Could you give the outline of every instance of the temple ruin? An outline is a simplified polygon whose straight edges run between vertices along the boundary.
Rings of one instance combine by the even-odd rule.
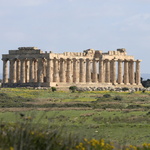
[[[81,87],[96,87],[109,86],[122,87],[126,86],[135,87],[141,87],[140,74],[140,64],[141,60],[135,60],[133,56],[128,56],[125,49],[118,49],[115,51],[109,51],[106,53],[104,53],[100,50],[88,49],[81,52],[66,52],[62,53],[44,52],[39,49],[35,47],[19,47],[18,50],[9,50],[9,54],[2,54],[3,66],[3,81],[2,86],[5,87],[50,87],[54,86],[61,87],[67,87],[75,85]]]

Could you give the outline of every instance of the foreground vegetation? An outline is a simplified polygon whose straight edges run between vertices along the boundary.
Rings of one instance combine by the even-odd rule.
[[[149,143],[150,115],[150,92],[136,92],[132,93],[128,92],[95,91],[87,92],[70,92],[58,91],[53,92],[50,90],[44,90],[24,89],[15,88],[13,89],[0,89],[0,116],[1,120],[0,133],[0,149],[53,149],[52,146],[56,149],[99,149],[122,149],[141,149],[150,149],[150,144],[141,145],[144,143]],[[130,145],[137,145],[134,147],[128,145]],[[103,145],[107,146],[102,148]]]
[[[33,150],[62,150],[89,150],[87,149],[94,150],[121,150],[119,149],[126,150],[149,150],[150,148],[150,144],[146,143],[137,146],[131,145],[120,145],[117,143],[109,142],[105,142],[105,140],[103,139],[95,140],[97,139],[88,139],[84,138],[79,140],[79,138],[66,133],[65,137],[62,133],[62,129],[61,128],[53,129],[49,126],[45,126],[39,127],[39,125],[36,125],[30,122],[33,119],[29,119],[25,121],[21,123],[22,122],[12,123],[1,123],[0,126],[0,149],[5,150],[28,150],[26,149]]]

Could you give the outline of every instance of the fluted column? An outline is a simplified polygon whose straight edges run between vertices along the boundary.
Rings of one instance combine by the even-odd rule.
[[[105,71],[103,71],[104,83],[106,82],[106,58],[103,62],[103,70]]]
[[[118,84],[122,84],[123,80],[122,66],[122,60],[120,58],[118,61]]]
[[[133,84],[131,85],[135,84],[135,80],[133,79],[135,79],[134,74],[134,61],[132,59],[130,62],[130,84]]]
[[[21,83],[25,83],[25,63],[26,59],[21,59]]]
[[[11,83],[15,83],[16,81],[16,60],[15,59],[11,59],[10,62],[10,66],[11,64],[10,69],[10,75]]]
[[[52,59],[50,59],[50,82],[53,82],[54,81],[54,77],[53,79],[54,76],[53,74],[54,72],[54,60]]]
[[[68,58],[67,61],[67,65],[66,78],[66,82],[71,83],[72,82],[72,78],[71,65],[71,59]]]
[[[43,70],[43,82],[46,82],[47,78],[46,77],[46,73],[47,63],[47,59],[45,58],[42,59],[43,63],[42,62]]]
[[[110,83],[110,60],[107,59],[106,62],[106,83]]]
[[[38,77],[38,82],[41,83],[43,82],[43,60],[44,59],[40,58],[38,60],[38,74],[37,79]]]
[[[85,82],[85,72],[84,59],[80,59],[80,82]]]
[[[102,83],[104,82],[104,62],[101,58],[99,61],[99,82]]]
[[[30,75],[29,80],[30,82],[34,82],[34,59],[30,59],[30,66],[29,77]]]
[[[113,62],[114,61],[110,60],[110,82],[113,83],[112,80],[113,82]]]
[[[79,67],[80,61],[78,60],[76,60],[76,83],[78,83],[80,79],[79,74],[80,74],[80,70]]]
[[[140,62],[142,61],[138,60],[136,62],[136,84],[139,85],[141,84],[140,77]]]
[[[116,60],[114,59],[110,62],[112,62],[112,84],[116,84]]]
[[[65,82],[65,61],[62,57],[60,60],[60,82]]]
[[[38,59],[34,59],[34,82],[37,82],[37,77],[38,69],[37,65],[38,67]]]
[[[8,59],[2,59],[3,61],[3,83],[8,83]]]
[[[59,77],[58,66],[58,61],[55,57],[53,61],[54,65],[54,69],[53,67],[54,71],[53,76],[53,80],[54,82],[58,82],[59,81]]]
[[[91,60],[90,59],[86,59],[86,82],[91,82]]]
[[[128,61],[126,59],[124,62],[124,84],[129,84],[129,74],[128,65]]]
[[[78,78],[78,64],[76,63],[78,63],[77,59],[74,58],[73,61],[73,82],[76,83],[80,81],[76,78]]]
[[[16,82],[19,83],[20,83],[21,73],[20,75],[21,71],[21,66],[20,61],[21,60],[17,59],[16,64],[17,68],[16,66]]]
[[[46,74],[46,82],[49,83],[50,83],[50,75],[51,71],[50,64],[50,59],[47,59],[47,63]]]
[[[25,81],[26,83],[29,82],[29,69],[30,71],[29,67],[30,69],[29,61],[30,60],[26,59],[25,68]]]
[[[92,82],[97,82],[97,73],[96,60],[94,58],[93,62],[93,66],[92,64],[93,68],[93,71]]]

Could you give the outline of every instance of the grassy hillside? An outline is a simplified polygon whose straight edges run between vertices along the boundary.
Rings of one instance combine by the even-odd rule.
[[[49,90],[39,90],[27,89],[23,88],[5,89],[2,88],[0,91],[0,113],[1,125],[9,123],[14,124],[20,124],[29,123],[32,127],[37,126],[46,129],[56,130],[57,129],[61,130],[61,137],[71,136],[76,137],[80,142],[85,138],[89,139],[89,140],[93,138],[97,139],[101,139],[103,138],[106,142],[110,141],[119,145],[127,145],[131,144],[136,145],[141,145],[142,143],[149,142],[150,117],[150,92],[137,92],[133,93],[127,92],[118,92],[102,91],[80,92],[75,92],[75,93],[60,91],[53,92]]]

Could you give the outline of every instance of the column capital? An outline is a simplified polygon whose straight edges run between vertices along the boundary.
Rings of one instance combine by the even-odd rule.
[[[104,59],[105,62],[109,62],[111,60],[109,59]]]
[[[136,62],[141,62],[142,60],[137,59]]]
[[[79,61],[85,63],[86,62],[84,58],[80,58]]]
[[[109,60],[112,62],[116,62],[118,60],[114,58],[115,59]]]
[[[41,59],[45,62],[47,59],[44,57]]]
[[[135,62],[135,60],[131,59],[130,58],[129,62]]]
[[[123,59],[118,59],[118,62],[123,62]]]
[[[86,58],[87,63],[88,62],[92,62],[92,60],[88,58]]]
[[[4,61],[8,61],[10,59],[6,58],[3,58],[0,60]]]
[[[131,60],[127,59],[124,59],[124,62],[129,62]]]

